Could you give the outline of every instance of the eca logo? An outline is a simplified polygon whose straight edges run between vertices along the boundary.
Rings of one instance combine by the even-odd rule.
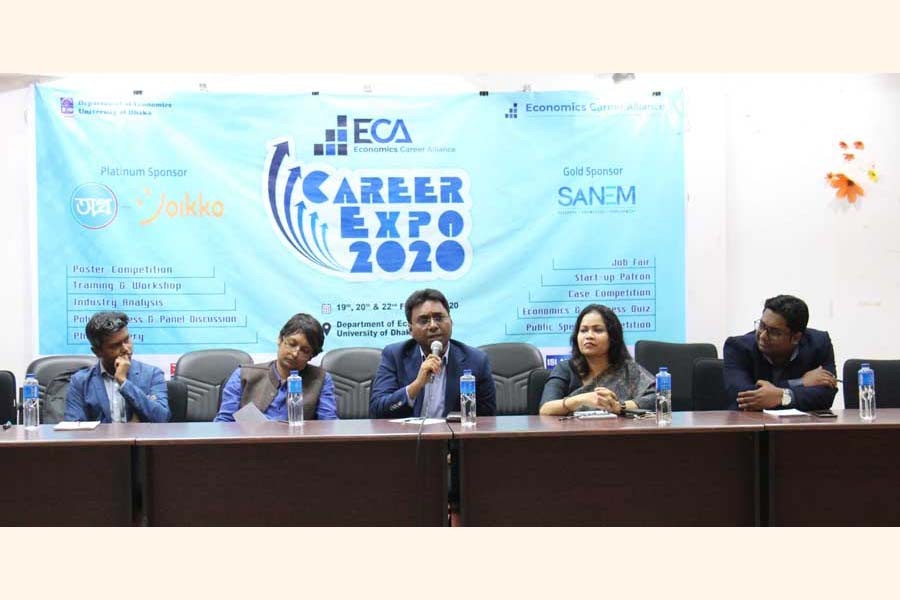
[[[357,144],[411,144],[412,140],[407,127],[403,119],[392,120],[385,118],[355,118],[349,121],[347,115],[337,115],[335,128],[325,128],[325,142],[313,144],[313,152],[315,156],[343,156],[347,154],[351,128],[352,130],[352,143]],[[352,121],[352,128],[347,123]]]

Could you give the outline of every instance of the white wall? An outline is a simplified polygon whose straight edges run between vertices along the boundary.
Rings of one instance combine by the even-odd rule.
[[[1,207],[3,216],[0,220],[0,245],[3,249],[0,283],[0,369],[13,370],[19,383],[23,379],[25,368],[33,356],[34,345],[30,331],[33,320],[33,307],[36,296],[32,274],[31,230],[33,214],[30,184],[33,161],[33,134],[29,119],[31,95],[27,88],[0,93],[0,142],[4,150],[0,170]]]
[[[763,298],[779,293],[792,293],[806,300],[810,308],[810,326],[831,332],[839,372],[846,358],[898,358],[900,287],[897,276],[900,254],[897,226],[900,222],[900,194],[898,188],[900,161],[900,75],[884,76],[782,76],[730,78],[727,84],[727,267],[724,280],[727,288],[727,327],[729,332],[748,331],[760,313]],[[851,143],[859,138],[867,147],[857,154],[880,167],[880,182],[871,183],[859,172],[866,195],[854,205],[838,200],[824,179],[826,172],[849,168],[851,178],[861,165],[844,162],[837,144],[841,139]],[[840,394],[834,406],[843,406]]]
[[[900,187],[900,75],[640,75],[635,80],[619,84],[664,89],[680,87],[685,90],[687,341],[711,341],[721,347],[726,336],[747,331],[761,312],[763,299],[779,293],[793,293],[807,300],[811,311],[811,326],[831,331],[839,368],[846,357],[895,358],[899,356],[894,340],[900,338],[900,280],[896,275],[900,261]],[[31,336],[34,290],[29,206],[33,199],[29,90],[0,93],[0,137],[5,143],[6,159],[0,166],[0,189],[4,189],[5,218],[0,221],[6,253],[3,268],[4,293],[0,299],[0,368],[12,369],[20,380],[36,346]],[[270,89],[274,91],[370,91],[378,94],[493,91],[572,89],[616,90],[608,76],[487,75],[455,76],[319,75],[274,78],[218,76],[202,78],[210,90]],[[865,184],[866,196],[854,206],[834,199],[834,190],[825,185],[825,173],[843,168],[837,141],[864,140],[866,157],[880,168],[881,182]],[[112,84],[129,89],[160,87],[195,89],[201,77],[134,77],[113,79]]]

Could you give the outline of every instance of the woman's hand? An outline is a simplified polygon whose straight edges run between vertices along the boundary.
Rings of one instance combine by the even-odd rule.
[[[604,387],[596,387],[594,392],[597,408],[602,409],[615,414],[619,414],[621,410],[616,393],[609,389]]]
[[[580,408],[595,409],[600,408],[597,404],[597,399],[595,393],[591,392],[587,392],[571,396],[565,399],[565,403],[566,409],[570,412],[574,412]]]

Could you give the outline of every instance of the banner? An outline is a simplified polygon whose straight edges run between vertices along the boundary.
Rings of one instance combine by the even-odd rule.
[[[403,303],[412,291],[429,286],[442,290],[450,302],[455,338],[473,345],[516,341],[547,348],[566,348],[577,314],[588,303],[605,303],[618,313],[629,345],[640,339],[684,341],[684,220],[683,113],[681,92],[659,92],[640,98],[604,98],[585,92],[502,93],[417,97],[176,93],[162,97],[124,96],[38,85],[35,92],[36,116],[39,353],[90,353],[83,327],[96,310],[126,311],[140,354],[172,355],[209,347],[234,347],[253,353],[272,352],[281,325],[295,312],[313,313],[327,329],[326,350],[354,346],[379,347],[409,337]]]

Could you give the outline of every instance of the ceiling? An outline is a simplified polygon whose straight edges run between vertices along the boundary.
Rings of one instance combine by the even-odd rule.
[[[18,74],[0,73],[0,93],[20,89],[25,88],[34,83],[46,82],[57,78],[56,76],[46,75],[22,74]]]

